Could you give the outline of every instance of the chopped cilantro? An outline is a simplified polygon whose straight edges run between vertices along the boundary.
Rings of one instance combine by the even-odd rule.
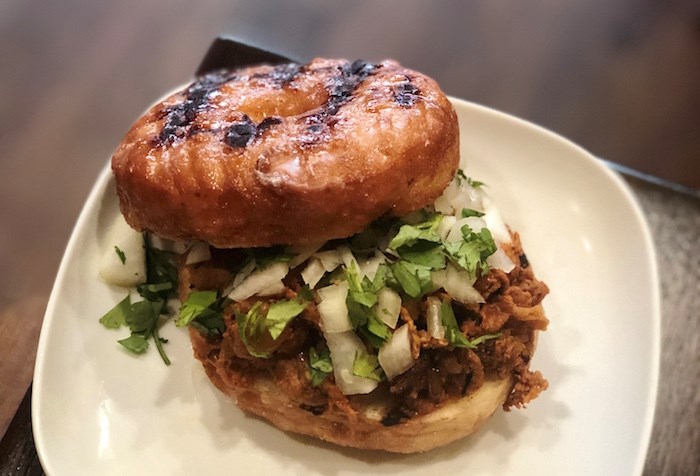
[[[186,300],[180,308],[180,313],[179,317],[176,321],[176,327],[182,327],[187,326],[194,318],[200,315],[213,304],[217,301],[217,291],[196,291],[189,294]]]
[[[267,352],[257,350],[266,330],[265,321],[265,317],[260,311],[263,302],[258,301],[252,306],[246,314],[236,312],[236,320],[240,337],[250,354],[256,357],[265,358],[269,358],[270,354]]]
[[[265,314],[261,311],[262,302],[256,302],[246,314],[236,312],[236,319],[240,336],[250,354],[257,357],[266,358],[271,357],[269,352],[259,350],[261,345],[266,339],[268,334],[273,340],[277,339],[291,320],[303,312],[309,302],[300,297],[294,300],[281,300],[271,304]]]
[[[467,208],[463,208],[461,214],[462,218],[473,217],[480,217],[484,216],[484,213],[473,209]]]
[[[501,333],[493,334],[485,334],[470,341],[460,330],[451,304],[449,301],[443,301],[440,310],[440,314],[441,320],[445,328],[445,337],[449,343],[457,347],[464,347],[473,349],[480,344],[488,340],[500,337]]]
[[[126,261],[126,256],[124,252],[117,246],[115,245],[114,247],[115,251],[121,262],[124,265]]]
[[[244,250],[250,258],[255,260],[258,267],[263,268],[270,264],[282,262],[285,263],[289,261],[296,256],[296,253],[292,253],[286,252],[284,247],[280,246],[271,246],[273,247],[261,248],[252,248]]]
[[[149,348],[149,344],[145,336],[141,334],[133,334],[129,337],[118,341],[119,345],[120,344],[130,351],[139,354],[144,352]]]
[[[469,341],[461,331],[457,323],[455,315],[451,303],[446,300],[441,303],[440,312],[440,316],[442,323],[445,328],[445,337],[449,343],[458,347],[466,347],[473,348]]]
[[[328,349],[324,349],[319,352],[312,346],[309,350],[309,368],[311,376],[311,382],[313,386],[319,386],[325,379],[329,375],[333,372],[333,368],[330,356],[330,352]]]
[[[289,322],[301,313],[308,305],[308,301],[298,300],[281,300],[271,305],[265,318],[265,324],[272,338],[276,340],[281,334]]]
[[[208,308],[204,310],[191,321],[189,325],[195,328],[202,334],[208,337],[219,336],[225,332],[226,328],[225,322],[221,311]]]
[[[367,327],[361,328],[361,332],[376,349],[380,348],[384,343],[390,339],[392,334],[387,324],[377,317],[376,313],[373,312],[369,314],[366,326]]]
[[[378,362],[378,356],[364,352],[356,352],[353,367],[353,374],[360,377],[369,378],[377,381],[381,381],[383,377],[383,371]]]
[[[464,171],[462,169],[458,169],[455,176],[459,184],[461,184],[463,180],[469,185],[475,189],[479,189],[481,187],[485,185],[484,183],[473,179],[465,175]]]
[[[421,242],[409,247],[402,247],[400,254],[401,258],[406,261],[435,270],[442,269],[446,266],[445,256],[441,245],[428,242]]]
[[[467,271],[473,277],[486,274],[489,269],[486,259],[496,251],[497,247],[488,228],[482,228],[478,233],[473,231],[468,225],[462,226],[463,241],[444,244],[446,252],[455,263]]]
[[[431,268],[419,265],[404,260],[400,260],[391,265],[393,274],[405,293],[411,297],[416,298],[427,292],[432,290]]]
[[[438,227],[443,215],[438,214],[432,214],[427,220],[415,225],[410,225],[406,224],[401,226],[398,233],[393,237],[388,246],[392,249],[400,252],[400,248],[413,245],[420,241],[424,241],[436,243],[440,243],[440,237],[437,232]]]
[[[126,324],[126,317],[129,313],[131,308],[130,295],[128,295],[104,315],[99,321],[104,326],[111,329],[116,329]]]

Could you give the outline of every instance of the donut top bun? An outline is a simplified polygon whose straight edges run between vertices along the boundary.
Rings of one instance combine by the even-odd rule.
[[[137,230],[150,231],[162,237],[183,241],[200,240],[221,248],[256,247],[276,245],[314,243],[354,235],[382,215],[402,215],[432,203],[451,181],[459,162],[459,134],[456,112],[433,79],[388,60],[376,64],[360,61],[316,59],[309,63],[260,66],[234,71],[219,71],[198,78],[194,83],[151,108],[130,130],[111,160],[122,212],[128,223]]]

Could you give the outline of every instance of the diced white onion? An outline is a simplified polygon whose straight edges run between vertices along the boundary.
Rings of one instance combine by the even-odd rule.
[[[326,272],[320,260],[316,257],[312,257],[304,269],[301,273],[301,276],[303,280],[309,287],[313,289],[316,285],[319,282]]]
[[[349,248],[346,246],[339,246],[337,249],[340,255],[342,262],[346,267],[347,269],[351,269],[354,263],[355,269],[359,271],[359,266],[356,259]]]
[[[463,240],[462,228],[467,224],[474,232],[478,232],[486,226],[486,222],[482,219],[478,217],[467,217],[458,220],[454,223],[452,227],[447,236],[445,241],[450,242],[457,242]]]
[[[280,280],[274,283],[267,287],[257,292],[255,295],[262,297],[268,296],[272,296],[280,294],[284,292],[286,288],[282,280]]]
[[[287,251],[296,254],[289,262],[289,267],[294,268],[304,262],[317,251],[322,247],[324,243],[323,242],[314,244],[302,245],[289,247]]]
[[[485,196],[484,198],[485,208],[485,215],[482,217],[485,222],[495,241],[501,243],[510,243],[511,239],[510,234],[503,220],[499,211],[495,206],[489,197]]]
[[[391,338],[379,349],[378,360],[389,380],[403,373],[412,367],[415,362],[412,355],[410,337],[408,325],[404,324],[394,332]]]
[[[194,242],[189,249],[186,260],[186,265],[189,265],[202,262],[209,261],[211,258],[211,254],[210,249],[208,244],[204,242]]]
[[[493,268],[502,270],[506,273],[508,273],[514,269],[515,265],[502,248],[498,247],[497,251],[495,253],[488,257],[486,261],[489,266]]]
[[[256,261],[253,259],[248,262],[236,275],[233,282],[233,288],[237,287],[254,271],[257,265]]]
[[[159,237],[159,236],[150,233],[150,245],[154,248],[164,251],[178,254],[182,254],[189,248],[188,243]]]
[[[145,282],[146,278],[145,248],[143,234],[131,228],[120,214],[112,225],[106,236],[106,246],[100,260],[99,274],[102,279],[109,284],[125,287],[131,287]],[[123,264],[114,246],[124,253],[125,259]]]
[[[434,285],[441,287],[454,299],[460,302],[467,303],[480,303],[485,302],[483,298],[479,293],[472,285],[475,279],[470,276],[468,272],[449,263],[447,269],[433,272],[431,276]]]
[[[235,301],[241,301],[258,293],[265,290],[271,286],[275,285],[287,275],[289,268],[287,263],[274,263],[264,268],[256,270],[249,275],[237,286],[228,294],[229,298]]]
[[[443,216],[438,226],[437,230],[438,234],[442,240],[446,240],[448,234],[454,225],[457,221],[457,218],[453,216]]]
[[[460,216],[462,209],[466,208],[483,211],[482,192],[470,186],[464,181],[460,185],[454,179],[439,198],[435,201],[434,206],[437,212],[447,215],[453,215]]]
[[[426,301],[427,307],[426,319],[428,332],[433,338],[442,339],[445,337],[445,329],[440,316],[441,300],[435,296],[429,296]]]
[[[326,272],[331,272],[335,270],[339,265],[343,263],[342,258],[340,254],[337,250],[329,250],[327,251],[319,252],[314,255],[316,257],[320,260]]]
[[[437,212],[446,215],[454,215],[454,210],[451,204],[454,199],[459,193],[459,186],[454,179],[446,188],[443,192],[441,196],[436,199],[434,203],[434,207]]]
[[[376,313],[379,318],[392,329],[394,329],[398,321],[401,309],[401,300],[400,295],[388,287],[383,287],[378,293],[378,301],[376,307]]]
[[[335,381],[342,393],[346,395],[363,394],[369,393],[377,387],[379,382],[372,379],[358,376],[353,374],[353,369],[356,353],[367,353],[366,347],[353,331],[336,333],[324,333],[326,342],[330,351],[330,355],[333,366]]]
[[[378,250],[373,257],[363,261],[359,263],[359,271],[362,276],[366,276],[372,281],[374,280],[377,271],[379,267],[382,263],[386,262],[386,257]]]
[[[321,300],[317,307],[321,320],[322,328],[325,334],[336,333],[354,330],[349,318],[346,302],[348,293],[348,284],[344,280],[343,282],[322,288],[317,291],[318,295]]]

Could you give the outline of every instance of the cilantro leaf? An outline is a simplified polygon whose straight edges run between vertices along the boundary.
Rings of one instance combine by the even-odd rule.
[[[130,313],[125,316],[125,319],[132,333],[146,333],[150,331],[155,324],[156,316],[154,312],[154,305],[151,301],[144,300],[132,304],[131,307]]]
[[[491,255],[496,252],[497,247],[488,228],[483,228],[477,233],[472,230],[468,225],[462,227],[463,240],[458,242],[444,243],[445,250],[452,260],[458,265],[464,269],[473,277],[477,277],[478,274],[485,275],[489,269],[486,259]]]
[[[127,294],[127,296],[104,315],[100,318],[99,322],[104,326],[111,329],[115,329],[120,327],[126,325],[126,317],[131,311],[130,295]]]
[[[447,301],[443,301],[441,304],[440,313],[441,320],[445,328],[445,338],[453,345],[457,347],[464,347],[473,349],[487,340],[498,338],[502,335],[501,333],[491,334],[486,334],[478,337],[470,341],[461,331],[457,323],[451,303]]]
[[[473,209],[467,208],[463,208],[461,214],[462,218],[473,217],[480,217],[484,216],[484,213]]]
[[[115,245],[114,247],[115,251],[119,258],[122,264],[124,265],[126,261],[126,256],[124,252],[117,246]]]
[[[360,329],[363,336],[377,349],[390,339],[392,334],[387,324],[377,317],[376,311],[369,314],[366,326]]]
[[[440,243],[440,237],[437,232],[438,227],[443,215],[439,214],[434,214],[425,221],[412,226],[407,224],[401,226],[398,233],[393,237],[388,246],[392,249],[400,252],[399,249],[404,246],[411,246],[415,244],[419,241],[426,241],[436,243]]]
[[[353,374],[360,377],[369,378],[377,381],[381,381],[383,377],[383,371],[378,362],[378,357],[375,355],[360,351],[356,352],[353,364]]]
[[[226,329],[225,322],[221,311],[210,309],[205,309],[190,322],[189,325],[195,328],[202,334],[208,337],[218,336],[223,335]]]
[[[409,296],[414,298],[418,297],[427,292],[431,292],[433,285],[432,286],[431,269],[428,267],[419,265],[402,260],[398,260],[391,267],[393,274],[405,293]]]
[[[273,339],[277,339],[281,334],[289,322],[301,313],[308,305],[308,301],[296,300],[282,300],[276,302],[270,306],[267,314],[265,318],[265,325]]]
[[[177,288],[178,278],[177,268],[174,264],[174,254],[169,252],[163,251],[150,246],[148,238],[145,243],[149,244],[146,248],[147,280],[147,284],[171,283],[173,291]]]
[[[132,334],[131,336],[125,339],[120,340],[117,342],[130,351],[139,354],[144,352],[149,348],[149,344],[145,336],[141,334]]]
[[[445,256],[441,245],[437,245],[427,242],[421,242],[409,247],[402,247],[400,254],[402,259],[417,265],[424,266],[436,270],[445,268],[446,266]]]
[[[325,378],[333,372],[333,368],[329,349],[323,349],[320,353],[312,346],[309,350],[309,366],[311,377],[311,382],[313,386],[317,386],[321,384]]]
[[[476,346],[486,341],[487,340],[495,339],[501,337],[502,333],[498,333],[494,334],[485,334],[476,338],[471,340],[470,343],[474,346]]]
[[[265,316],[260,312],[260,308],[263,302],[258,301],[252,306],[246,314],[236,312],[236,321],[238,325],[238,330],[242,341],[251,355],[261,358],[269,358],[271,353],[260,351],[256,349],[259,345],[266,331],[265,320]]]
[[[201,314],[213,304],[217,301],[217,291],[196,291],[189,294],[185,302],[181,305],[179,318],[176,321],[176,327],[182,327],[187,326],[193,319]]]
[[[297,255],[293,253],[286,252],[284,247],[280,246],[271,246],[273,247],[261,248],[252,248],[244,250],[250,258],[255,260],[258,267],[263,268],[270,264],[281,262],[288,262]]]
[[[440,312],[440,316],[442,323],[445,328],[445,337],[449,343],[458,347],[462,347],[475,348],[461,331],[457,323],[451,303],[446,300],[441,302]]]

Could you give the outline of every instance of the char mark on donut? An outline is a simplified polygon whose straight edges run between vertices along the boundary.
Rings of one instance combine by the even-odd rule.
[[[325,104],[317,111],[305,117],[308,135],[303,138],[303,144],[310,145],[319,142],[326,134],[328,128],[333,126],[335,122],[334,116],[338,114],[342,106],[349,102],[353,97],[355,91],[365,79],[375,73],[381,66],[361,60],[356,60],[351,63],[347,62],[338,68],[338,74],[331,77],[326,86],[329,95]]]
[[[262,73],[256,73],[251,78],[269,79],[275,86],[279,88],[283,87],[292,81],[302,70],[302,66],[296,63],[291,63],[287,64],[276,65],[270,72]]]
[[[393,96],[396,103],[403,107],[409,107],[415,104],[420,98],[420,90],[411,82],[411,78],[409,76],[405,76],[405,81],[400,83],[393,88]]]
[[[212,93],[216,91],[226,83],[237,78],[231,71],[222,70],[205,75],[199,78],[186,89],[184,101],[166,108],[162,112],[165,120],[161,131],[155,141],[156,145],[171,145],[175,140],[187,137],[198,113],[206,108]]]
[[[255,138],[260,136],[263,132],[273,126],[282,122],[282,119],[278,117],[268,117],[264,119],[257,125],[246,115],[243,115],[242,119],[230,125],[227,130],[223,139],[226,144],[234,148],[243,148],[250,144]]]

